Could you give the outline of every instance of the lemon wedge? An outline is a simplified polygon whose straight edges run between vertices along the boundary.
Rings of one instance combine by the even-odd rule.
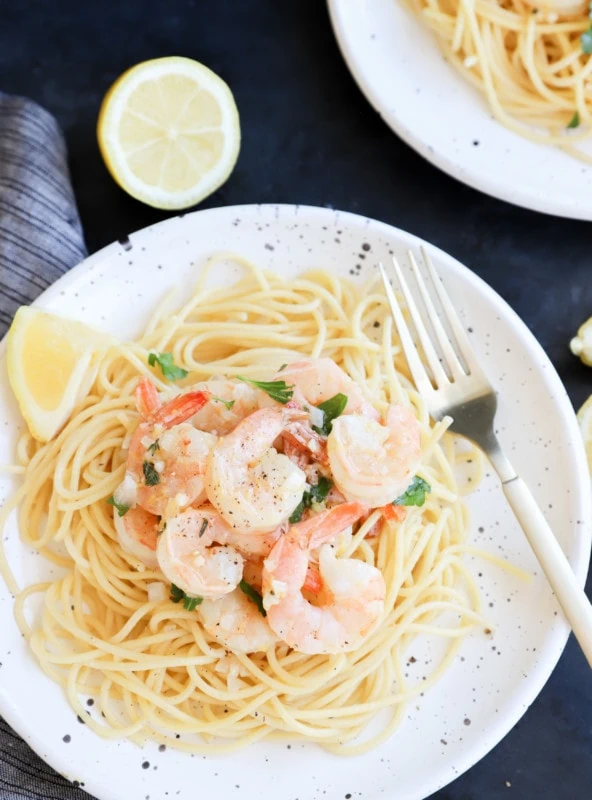
[[[112,86],[103,100],[98,119],[97,132],[99,146],[106,165],[115,181],[128,193],[139,200],[160,209],[183,209],[195,204],[216,190],[229,176],[237,160],[240,144],[239,116],[233,96],[227,84],[212,71],[199,62],[184,57],[168,57],[143,62],[126,71]]]
[[[41,310],[36,307],[21,307],[17,311],[7,337],[7,367],[9,380],[23,415],[34,438],[42,442],[50,441],[63,426],[75,407],[88,392],[96,376],[101,357],[114,340],[111,336],[96,330],[80,322],[61,317]]]
[[[576,336],[570,342],[570,348],[573,354],[579,357],[585,365],[592,366],[592,316],[580,326]]]
[[[584,441],[589,468],[592,476],[592,394],[577,413],[577,417]]]

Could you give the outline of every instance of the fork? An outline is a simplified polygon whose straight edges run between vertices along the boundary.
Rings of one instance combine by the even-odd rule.
[[[413,273],[426,314],[422,317],[399,264],[393,256],[394,269],[431,376],[425,366],[397,300],[383,264],[379,265],[389,304],[409,368],[417,389],[424,399],[431,417],[438,421],[448,415],[454,419],[449,429],[472,441],[484,451],[500,478],[503,491],[566,616],[591,667],[592,665],[592,606],[579,585],[568,561],[529,489],[503,452],[494,430],[494,421],[497,408],[497,396],[485,373],[427,252],[422,248],[422,257],[452,336],[448,335],[433,302],[413,253],[408,254]],[[433,334],[428,332],[424,317],[429,323]]]

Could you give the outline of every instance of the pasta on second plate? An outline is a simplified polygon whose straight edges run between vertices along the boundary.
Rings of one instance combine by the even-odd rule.
[[[577,0],[482,0],[409,0],[411,7],[434,33],[446,57],[462,75],[483,93],[495,118],[512,130],[534,141],[555,145],[588,163],[592,162],[592,150],[583,144],[591,137],[592,105],[592,16],[590,3]]]

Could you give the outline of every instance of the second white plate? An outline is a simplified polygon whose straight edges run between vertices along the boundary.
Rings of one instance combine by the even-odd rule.
[[[334,31],[345,59],[360,88],[385,121],[403,140],[436,166],[461,181],[483,192],[517,205],[555,215],[592,221],[592,168],[556,148],[532,142],[508,130],[493,118],[485,100],[443,57],[434,36],[405,6],[403,0],[328,0]]]

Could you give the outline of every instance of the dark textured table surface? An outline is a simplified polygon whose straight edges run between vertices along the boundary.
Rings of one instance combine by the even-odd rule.
[[[427,164],[392,133],[358,91],[339,54],[323,0],[299,0],[289,3],[266,0],[133,0],[93,3],[6,0],[0,8],[0,90],[30,96],[54,113],[64,129],[69,147],[72,175],[89,251],[167,216],[127,197],[110,179],[100,159],[94,135],[100,101],[113,80],[130,65],[149,58],[177,54],[199,59],[221,75],[231,85],[240,111],[243,139],[239,162],[229,181],[200,207],[256,202],[291,202],[334,207],[367,215],[410,231],[443,248],[475,271],[505,298],[534,332],[554,363],[577,408],[592,391],[592,373],[570,355],[567,344],[578,324],[592,314],[591,236],[588,223],[551,218],[505,204],[466,187]],[[565,652],[543,692],[512,732],[482,762],[433,797],[439,800],[491,800],[495,798],[588,798],[592,796],[592,675],[572,636]]]

